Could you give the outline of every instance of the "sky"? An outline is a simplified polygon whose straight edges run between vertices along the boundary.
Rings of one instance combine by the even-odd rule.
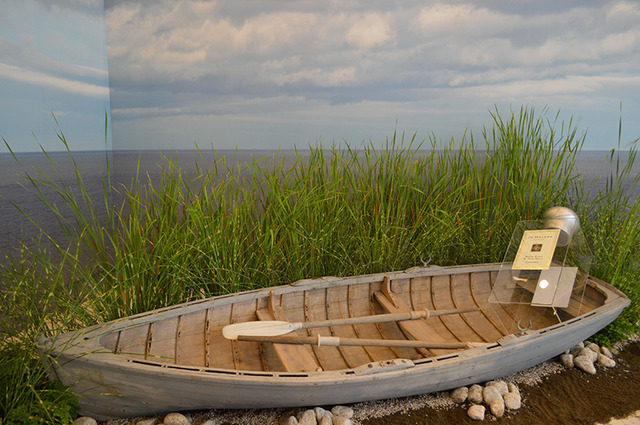
[[[640,137],[640,4],[635,1],[553,1],[495,0],[446,2],[362,0],[318,1],[178,1],[106,0],[105,7],[107,29],[114,145],[120,148],[142,148],[151,143],[166,148],[212,144],[220,148],[265,148],[303,146],[319,140],[326,144],[345,141],[356,146],[365,141],[381,142],[396,129],[424,138],[434,133],[438,139],[460,138],[466,128],[478,135],[483,124],[491,125],[490,110],[497,106],[504,114],[523,105],[562,113],[562,118],[574,117],[582,131],[589,132],[585,149],[606,149],[616,146],[622,101],[623,143]]]
[[[40,145],[48,151],[64,150],[64,145],[56,138],[58,123],[71,149],[77,151],[111,148],[110,138],[105,142],[105,113],[110,114],[104,9],[102,0],[0,0],[0,136],[4,138],[14,152],[40,151]],[[5,144],[0,140],[0,152],[7,152]]]
[[[640,136],[640,2],[628,1],[477,0],[473,1],[293,0],[284,1],[104,0],[104,27],[100,27],[97,0],[57,0],[52,3],[27,0],[28,14],[19,0],[1,0],[12,7],[0,19],[0,125],[15,108],[15,98],[26,104],[30,98],[19,93],[47,92],[55,100],[38,109],[56,111],[66,134],[91,125],[104,133],[104,111],[99,124],[79,116],[90,108],[86,106],[104,92],[105,58],[100,59],[101,48],[91,48],[106,34],[113,149],[188,149],[212,146],[221,149],[285,149],[316,144],[382,142],[396,130],[424,139],[433,134],[438,139],[460,138],[466,129],[479,138],[483,125],[491,126],[490,111],[496,108],[504,115],[523,106],[549,110],[550,118],[560,109],[563,120],[573,117],[580,131],[587,131],[585,149],[609,149],[617,145],[622,102],[623,148]],[[1,136],[9,139],[32,129],[14,113],[8,121],[18,129]],[[50,128],[51,123],[34,108],[28,109]],[[27,31],[35,25],[40,29],[35,38]],[[47,83],[59,78],[69,85]]]

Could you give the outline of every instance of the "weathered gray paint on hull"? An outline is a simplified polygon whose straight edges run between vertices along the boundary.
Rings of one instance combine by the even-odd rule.
[[[461,351],[454,355],[448,355],[419,360],[414,367],[367,375],[358,375],[352,370],[307,373],[303,374],[223,371],[193,367],[155,366],[148,362],[131,361],[110,353],[94,354],[81,357],[63,352],[57,360],[59,366],[54,367],[56,375],[67,385],[74,384],[74,391],[80,394],[80,413],[104,420],[116,417],[153,415],[176,411],[217,408],[266,408],[329,405],[398,397],[440,391],[498,378],[533,366],[560,354],[611,323],[629,303],[629,299],[620,297],[585,315],[543,330],[533,331],[502,343]]]
[[[81,413],[103,420],[115,417],[159,414],[172,411],[211,408],[265,408],[324,405],[399,397],[440,391],[498,378],[533,366],[560,354],[604,327],[618,316],[619,312],[614,310],[581,327],[568,325],[541,335],[533,335],[525,341],[491,349],[477,348],[447,360],[436,360],[404,370],[359,377],[333,374],[333,378],[323,379],[313,374],[305,378],[273,378],[268,380],[248,377],[213,377],[206,373],[181,371],[174,374],[171,369],[160,372],[157,367],[143,366],[132,369],[129,364],[97,370],[90,362],[78,366],[79,372],[89,370],[95,375],[90,379],[83,379],[76,390],[85,395],[81,400]],[[136,394],[137,398],[106,396],[109,392]],[[92,385],[98,378],[103,382],[103,386]]]

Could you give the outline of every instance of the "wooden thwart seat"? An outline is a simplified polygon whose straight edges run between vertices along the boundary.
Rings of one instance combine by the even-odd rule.
[[[446,340],[422,318],[417,320],[409,320],[397,322],[402,331],[410,337],[416,340],[435,342],[451,342]],[[390,282],[388,276],[385,276],[381,291],[374,292],[374,296],[384,310],[389,313],[404,313],[412,311],[412,308],[399,296],[390,289]],[[431,349],[427,351],[434,355],[439,355],[449,353],[457,350],[443,349]],[[421,353],[428,350],[420,349]]]
[[[310,352],[308,346],[272,343],[273,347],[280,361],[287,372],[312,372],[322,370],[314,357]],[[270,321],[275,320],[288,321],[283,308],[275,303],[274,293],[270,293],[269,308],[260,309],[256,311],[258,319],[262,321]],[[291,333],[301,336],[307,336],[297,331]]]

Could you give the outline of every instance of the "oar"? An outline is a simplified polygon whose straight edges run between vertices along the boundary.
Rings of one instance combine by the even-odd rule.
[[[239,335],[248,336],[275,336],[284,335],[296,330],[321,327],[326,327],[342,325],[349,325],[390,322],[395,321],[412,320],[437,316],[466,313],[479,311],[478,307],[470,309],[440,310],[428,311],[430,310],[420,310],[403,313],[395,313],[338,319],[304,322],[270,321],[258,321],[237,323],[225,326],[222,331],[225,338],[233,340],[237,339]]]
[[[461,342],[432,342],[413,340],[396,340],[372,339],[344,338],[320,335],[307,337],[289,336],[264,336],[255,335],[251,336],[243,335],[238,335],[237,341],[246,341],[269,342],[283,344],[307,344],[321,346],[374,346],[424,348],[433,349],[461,349],[484,345],[483,343]]]

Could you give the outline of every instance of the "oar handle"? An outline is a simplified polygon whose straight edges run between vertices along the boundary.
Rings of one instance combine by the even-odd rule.
[[[476,308],[472,309],[436,310],[433,311],[422,310],[367,316],[306,322],[267,321],[245,322],[230,324],[224,327],[222,331],[225,338],[233,340],[240,335],[251,335],[274,336],[283,335],[296,330],[312,328],[337,326],[344,325],[353,325],[389,322],[411,320],[451,314],[458,314],[479,311],[479,309]]]
[[[318,335],[305,337],[303,336],[252,336],[238,335],[238,341],[246,341],[267,342],[283,344],[305,344],[321,346],[373,346],[396,347],[422,348],[441,349],[456,349],[469,348],[469,343],[463,342],[432,342],[413,340],[395,340],[373,339],[344,338]]]
[[[440,310],[431,310],[429,313],[429,317],[432,317],[446,315],[460,314],[467,313],[476,312],[480,311],[480,308],[464,308],[466,309],[462,309]]]
[[[401,313],[395,313],[338,319],[334,319],[306,322],[298,322],[292,325],[297,329],[304,329],[322,327],[326,327],[342,325],[351,325],[390,322],[408,320],[413,320],[435,316],[458,314],[478,311],[481,309],[475,308],[469,309],[435,310],[432,311],[426,310],[418,310]]]

